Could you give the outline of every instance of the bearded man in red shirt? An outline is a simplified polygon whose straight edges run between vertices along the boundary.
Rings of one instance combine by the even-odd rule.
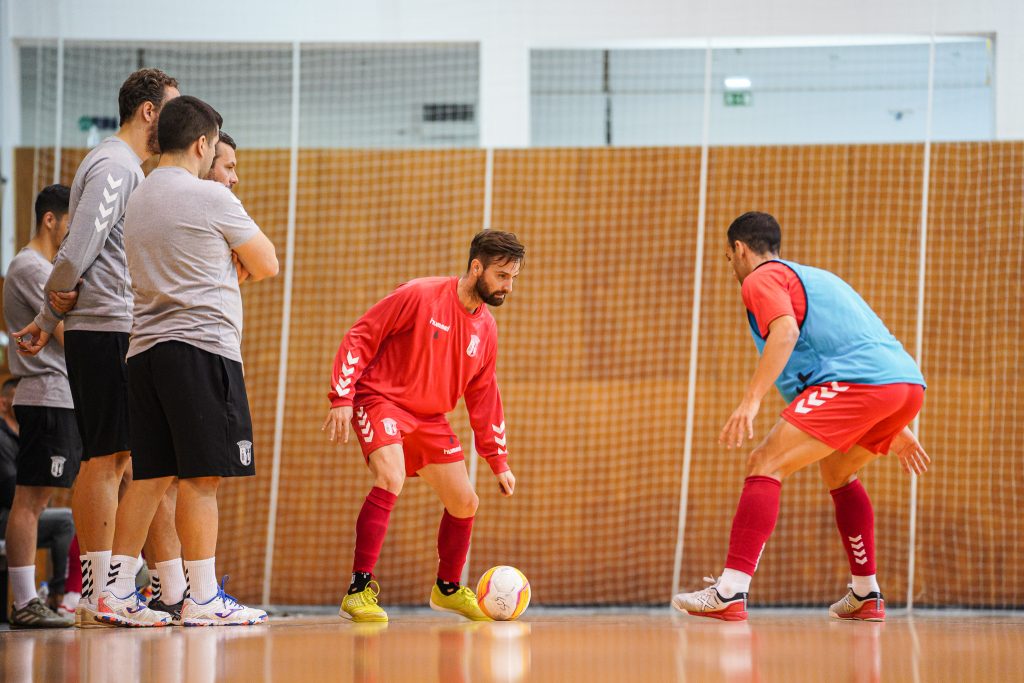
[[[469,548],[473,521],[479,500],[468,478],[462,446],[445,417],[464,395],[478,454],[487,461],[504,496],[512,496],[516,481],[507,463],[507,440],[504,414],[496,378],[497,326],[486,305],[502,306],[523,264],[526,249],[511,232],[484,230],[472,239],[467,272],[460,277],[434,277],[411,280],[369,309],[349,330],[336,353],[329,396],[332,406],[322,428],[332,441],[348,441],[351,423],[375,482],[363,505],[356,524],[356,546],[351,584],[338,614],[358,622],[387,622],[387,614],[378,604],[379,585],[372,578],[393,509],[407,477],[420,475],[437,493],[445,508],[438,534],[439,569],[429,602],[433,609],[457,613],[471,620],[486,620],[471,589],[459,584]]]

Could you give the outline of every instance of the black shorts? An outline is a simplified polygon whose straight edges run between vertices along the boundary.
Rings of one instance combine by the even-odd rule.
[[[66,331],[64,349],[70,387],[75,407],[75,414],[83,448],[82,461],[129,450],[129,421],[126,358],[129,336],[126,332]]]
[[[166,341],[128,359],[133,477],[140,480],[171,476],[182,478],[251,476],[255,474],[251,417],[240,363],[182,342]]]
[[[17,405],[13,408],[20,427],[16,483],[21,486],[70,488],[78,474],[82,453],[82,447],[73,409]]]

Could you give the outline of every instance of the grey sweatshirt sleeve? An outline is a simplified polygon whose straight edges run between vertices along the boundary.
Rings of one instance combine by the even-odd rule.
[[[45,286],[45,293],[53,291],[63,292],[75,289],[81,276],[93,263],[102,250],[110,232],[123,218],[127,198],[138,183],[137,169],[128,168],[120,161],[108,158],[98,161],[87,173],[83,190],[67,235],[56,257],[53,270]],[[51,334],[63,317],[50,308],[47,296],[35,321],[41,329]]]

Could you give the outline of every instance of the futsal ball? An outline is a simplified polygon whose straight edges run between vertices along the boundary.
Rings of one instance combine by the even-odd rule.
[[[478,604],[483,613],[497,621],[516,620],[526,609],[530,602],[531,590],[529,582],[522,572],[512,566],[496,566],[486,571],[479,580],[477,591]]]

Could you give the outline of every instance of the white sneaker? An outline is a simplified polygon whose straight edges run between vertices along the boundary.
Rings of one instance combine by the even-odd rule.
[[[858,596],[853,592],[851,584],[846,595],[837,602],[831,605],[829,611],[831,618],[880,622],[885,620],[885,602],[881,592],[871,592],[865,596]]]
[[[169,626],[171,622],[171,615],[166,613],[149,609],[146,602],[137,591],[124,598],[119,598],[108,590],[104,590],[98,601],[95,617],[96,621],[117,626],[134,627],[160,627]]]
[[[69,592],[64,594],[61,604],[57,608],[57,613],[62,616],[67,618],[71,618],[75,617],[77,613],[76,609],[81,597],[79,592]]]
[[[727,598],[721,595],[717,590],[717,580],[706,576],[704,580],[714,584],[702,590],[689,593],[680,593],[673,597],[672,604],[677,610],[685,612],[694,616],[708,617],[728,621],[744,621],[748,618],[747,607],[747,593],[739,593]]]
[[[198,603],[189,596],[185,598],[181,613],[182,625],[188,627],[197,626],[255,625],[265,623],[268,618],[265,611],[245,606],[224,591],[224,586],[227,580],[225,575],[216,595],[205,603]]]
[[[89,603],[86,599],[81,599],[75,609],[75,626],[79,628],[104,628],[111,625],[97,620],[96,619],[98,605],[95,603]]]

